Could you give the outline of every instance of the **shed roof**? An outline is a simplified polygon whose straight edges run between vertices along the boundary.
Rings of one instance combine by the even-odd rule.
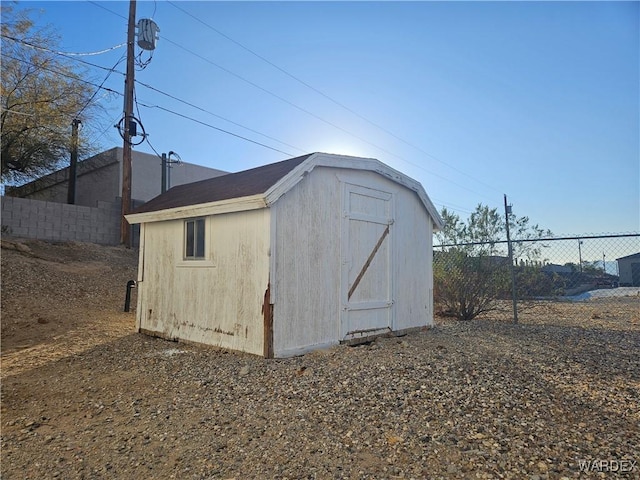
[[[139,207],[131,213],[142,213],[213,202],[256,195],[265,192],[292,170],[313,154],[302,156],[235,173],[228,174],[187,184],[176,186]]]
[[[272,204],[301,180],[316,167],[343,168],[375,172],[415,192],[434,221],[436,230],[443,227],[443,221],[439,214],[420,183],[375,159],[320,153],[313,153],[259,167],[175,187],[139,207],[126,216],[127,221],[133,224],[232,212],[266,207]]]

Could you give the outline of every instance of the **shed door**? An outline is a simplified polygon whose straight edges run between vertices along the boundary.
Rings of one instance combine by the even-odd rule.
[[[392,194],[360,186],[345,184],[343,200],[342,255],[341,295],[342,303],[341,328],[341,339],[347,340],[392,330],[392,287],[391,250],[393,217]]]

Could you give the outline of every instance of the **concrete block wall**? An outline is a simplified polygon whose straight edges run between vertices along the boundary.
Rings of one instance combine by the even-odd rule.
[[[74,241],[87,242],[108,245],[118,245],[120,240],[120,228],[121,208],[119,202],[110,202],[98,201],[96,207],[91,207],[4,196],[1,199],[1,218],[2,232],[12,236],[52,241]]]

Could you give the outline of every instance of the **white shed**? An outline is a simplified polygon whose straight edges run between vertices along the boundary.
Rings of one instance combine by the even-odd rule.
[[[372,336],[424,327],[433,323],[432,233],[443,225],[441,218],[420,183],[374,159],[315,153],[252,169],[175,187],[126,216],[131,224],[142,224],[137,289],[137,330],[151,335],[218,346],[268,357],[286,357],[344,342],[356,342]]]

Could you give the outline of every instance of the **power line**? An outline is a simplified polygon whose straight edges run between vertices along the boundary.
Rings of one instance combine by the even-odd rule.
[[[164,107],[157,105],[149,105],[142,102],[137,102],[142,106],[150,109],[155,108],[185,119],[190,120],[194,122],[207,127],[230,135],[235,137],[263,147],[292,157],[294,156],[294,154],[278,149],[256,141],[232,132],[225,130],[202,121],[188,116]]]
[[[345,129],[329,121],[286,99],[226,68],[195,52],[163,36],[163,40],[210,64],[254,87],[270,95],[308,115],[359,140],[392,156],[414,167],[477,195],[487,198],[492,198],[458,183],[448,178],[428,170],[416,163],[410,161]],[[115,15],[123,17],[117,13],[93,2],[89,2],[110,12]]]
[[[37,46],[27,41],[4,35],[0,35],[0,37],[8,39],[26,46],[57,55],[68,58],[71,60],[75,61],[97,68],[113,73],[118,73],[125,77],[125,73],[115,70],[115,66],[110,69],[78,58],[70,57],[68,54],[43,47]],[[116,63],[116,67],[120,63],[121,59]],[[34,66],[38,66],[39,65],[31,64]]]
[[[207,123],[158,105],[150,105],[140,102],[139,103],[140,105],[147,108],[156,108],[207,127],[249,142],[277,152],[293,157],[294,154],[275,148],[240,135]],[[124,94],[103,86],[97,85],[96,83],[82,79],[82,78],[42,66],[36,65],[28,61],[16,58],[6,54],[2,53],[2,55],[15,60],[23,62],[50,72],[88,84],[100,89],[123,96]]]
[[[290,156],[294,156],[292,153],[277,149],[234,133],[209,124],[188,116],[161,106],[155,105],[149,105],[139,101],[135,99],[136,106],[140,105],[146,108],[157,108],[166,112],[197,123],[207,127],[230,135],[258,145],[271,150]],[[59,75],[86,83],[95,87],[97,92],[103,90],[123,96],[123,94],[103,86],[107,78],[99,85],[70,74],[39,65],[34,64],[25,60],[16,58],[7,54],[1,54],[4,56]],[[465,210],[461,207],[436,201],[438,205],[450,207],[452,210],[467,213],[472,213],[471,211]],[[180,101],[181,100],[166,93],[140,82],[135,82]],[[90,144],[93,145],[111,128],[111,124]],[[7,112],[19,114],[27,116],[35,116],[32,114],[7,110]],[[145,140],[156,154],[160,156],[149,140],[147,135]],[[114,71],[116,65],[110,69],[94,65],[110,72]],[[298,150],[303,151],[296,147],[292,147]],[[194,105],[191,105],[195,108],[200,108]],[[189,105],[189,102],[182,102]],[[139,109],[137,114],[140,116]],[[121,59],[116,63],[120,63]],[[200,109],[208,113],[206,110]]]
[[[102,85],[98,85],[93,82],[86,80],[74,75],[47,67],[40,65],[35,64],[26,60],[17,58],[2,52],[2,56],[18,61],[22,62],[42,70],[46,71],[77,81],[90,85],[97,88],[99,90],[101,89],[111,93],[117,94],[122,96],[122,93],[116,91]]]
[[[431,197],[430,197],[434,204],[446,207],[452,209],[452,210],[469,214],[474,213],[471,211],[464,207],[455,204],[444,202],[441,200]]]
[[[78,76],[52,69],[43,65],[35,64],[26,60],[14,57],[5,53],[2,53],[2,56],[9,58],[13,60],[19,61],[40,69],[56,74],[60,75],[64,77],[79,81],[107,91],[111,93],[114,93],[122,96],[123,94],[107,87],[102,86],[98,85],[91,81],[85,80]]]
[[[481,193],[458,183],[448,178],[426,169],[420,165],[410,161],[401,156],[400,156],[353,133],[323,118],[304,108],[297,105],[282,97],[239,75],[194,52],[171,40],[164,37],[164,40],[189,53],[213,65],[231,75],[274,97],[328,125],[333,127],[363,142],[388,154],[431,175],[439,178],[450,183],[475,194],[483,197],[490,198]],[[94,2],[89,2],[121,18],[125,19],[127,18],[116,12]],[[317,92],[328,98],[347,110],[351,110],[349,108],[332,99],[322,92]],[[313,90],[317,90],[313,87],[292,76],[294,78],[307,86]],[[460,172],[477,182],[478,180],[470,176],[464,172]],[[273,64],[275,68],[282,70],[286,74],[291,76],[292,75]],[[247,48],[237,42],[229,37],[228,38],[244,48]],[[273,139],[273,138],[258,132],[252,131],[269,138]],[[256,54],[259,57],[271,64],[273,63]],[[209,124],[192,119],[197,122],[209,126]],[[287,146],[286,143],[274,139],[274,140]],[[289,146],[298,150],[304,151],[293,146],[289,145]],[[234,122],[230,122],[245,128],[251,130]],[[384,129],[378,125],[374,124],[376,127]],[[422,152],[430,156],[431,156],[428,152]],[[226,130],[218,129],[224,132],[228,132]],[[90,65],[90,62],[82,62]],[[192,117],[182,116],[188,119]],[[238,135],[239,138],[247,138],[240,136]],[[222,117],[225,121],[229,121],[223,117]],[[439,159],[432,156],[434,159],[439,160]],[[255,54],[256,53],[248,49],[248,50]],[[237,135],[230,132],[229,133],[233,135]],[[212,114],[210,111],[206,113]],[[359,116],[356,111],[354,113]],[[415,148],[419,148],[417,147],[411,145]],[[363,119],[368,120],[363,117]],[[83,61],[78,59],[76,60]]]
[[[99,139],[103,137],[118,121],[120,117],[120,115],[118,115],[115,119],[110,122],[106,128],[91,141],[90,140],[89,146],[92,147],[97,144]]]
[[[146,142],[156,155],[160,158],[162,158],[162,155],[158,153],[158,152],[154,147],[149,140],[148,135],[145,139]]]
[[[123,55],[110,70],[105,77],[102,82],[94,92],[92,96],[91,96],[80,110],[76,115],[78,118],[81,114],[93,100],[97,94],[102,88],[110,76],[115,70],[114,70],[120,62],[122,62],[125,58]]]
[[[192,103],[188,102],[154,87],[138,80],[135,80],[136,83],[191,107],[240,127],[254,133],[304,153],[307,151],[272,137],[250,128],[207,110]],[[125,73],[115,70],[116,66],[122,61],[123,57],[111,68],[109,68],[76,58],[70,58],[71,60],[80,62],[89,66],[107,71],[108,73],[101,86],[106,82],[111,73],[117,73],[125,77]],[[37,47],[38,49],[62,56],[67,57],[66,53],[57,52],[50,49]],[[25,44],[29,46],[33,45],[21,40],[7,37],[17,42]],[[92,100],[96,93],[89,99]],[[86,104],[81,110],[86,109]]]
[[[178,44],[164,37],[164,41],[170,43],[187,52],[239,79],[268,94],[304,113],[357,139],[394,157],[427,173],[478,195],[485,197],[485,195],[462,185],[448,178],[426,169],[420,165],[410,161],[401,156],[390,151],[329,121],[269,90],[227,69],[189,49]]]
[[[219,115],[208,110],[172,95],[156,88],[143,82],[136,80],[136,83],[179,102],[215,117],[247,130],[253,133],[257,134],[304,153],[307,153],[307,151],[294,146],[270,136],[257,131]]]
[[[3,34],[2,33],[1,37],[7,39],[23,44],[35,49],[59,55],[66,56],[93,56],[103,54],[114,50],[122,47],[126,45],[126,42],[100,51],[94,52],[83,53],[63,52],[54,50],[37,45],[22,39],[19,39],[9,35]]]
[[[302,107],[269,90],[222,66],[175,42],[163,37],[165,41],[191,54],[229,74],[285,103],[306,114],[311,116],[320,121],[343,132],[388,154],[396,157],[402,159],[402,158],[383,148],[325,119]]]
[[[467,177],[501,193],[502,191],[472,176],[450,164],[440,159],[416,145],[406,140],[384,127],[372,121],[351,108],[347,106],[289,72],[248,47],[232,38],[184,9],[171,1],[166,2],[193,19],[251,54],[297,82],[325,98],[331,102],[398,140],[407,145],[419,151],[430,158],[446,166]]]
[[[61,52],[54,52],[61,55],[72,56],[94,56],[99,55],[110,52],[119,48],[126,46],[126,42],[100,51],[84,53]]]
[[[88,3],[93,4],[93,5],[98,7],[124,19],[125,20],[127,20],[127,17],[120,14],[93,1],[88,1]]]
[[[410,161],[401,156],[396,154],[357,135],[329,121],[269,90],[216,63],[205,57],[163,36],[163,40],[208,63],[262,91],[274,97],[300,111],[367,144],[433,176],[437,177],[470,192],[485,198],[492,198],[458,183],[448,178],[426,169],[420,165]],[[122,18],[126,18],[121,15],[105,7],[94,2],[89,2],[109,12]],[[479,181],[466,174],[464,174],[475,181]]]

